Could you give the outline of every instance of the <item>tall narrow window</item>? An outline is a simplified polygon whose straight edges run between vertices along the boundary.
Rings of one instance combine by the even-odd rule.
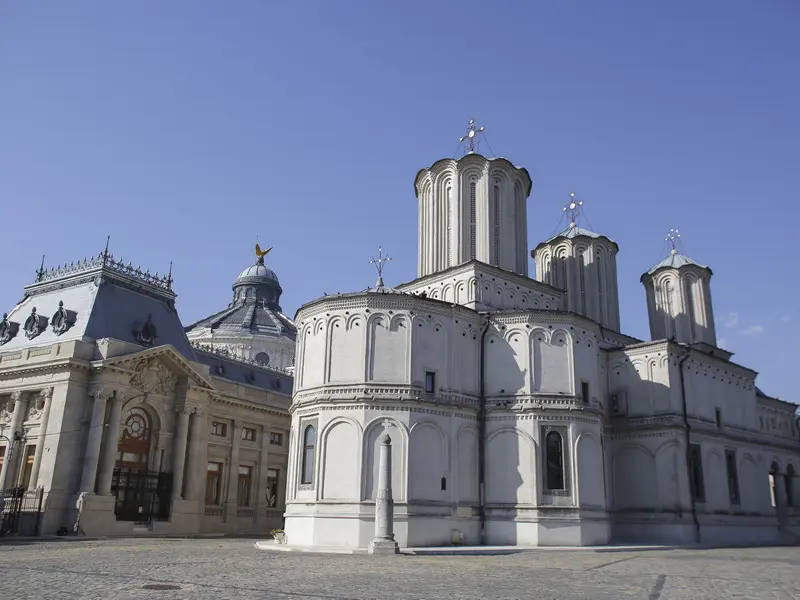
[[[35,487],[36,482],[32,482],[30,481],[33,468],[36,446],[34,445],[27,445],[25,449],[25,454],[22,475],[21,473],[22,478],[19,482],[20,487],[29,488]]]
[[[251,499],[252,479],[252,467],[243,465],[240,464],[238,474],[237,505],[243,507],[250,506]]]
[[[500,186],[496,183],[493,188],[493,210],[494,214],[493,225],[493,252],[494,250],[493,264],[499,266],[500,262],[500,258],[499,254],[500,250]]]
[[[720,408],[715,408],[715,414],[716,424],[718,428],[722,428],[723,421],[722,420],[722,412]]]
[[[585,381],[581,383],[581,392],[582,400],[583,404],[588,405],[590,402],[590,392],[589,383]]]
[[[691,491],[693,499],[698,502],[705,502],[705,497],[701,449],[701,445],[692,444],[690,447],[689,462]]]
[[[787,505],[790,507],[794,506],[793,490],[792,488],[793,484],[793,480],[795,476],[795,471],[793,465],[789,464],[787,467],[785,477],[785,482]]]
[[[601,324],[605,324],[605,309],[604,286],[604,282],[602,270],[603,266],[601,260],[600,252],[597,252],[595,259],[595,267],[597,279],[598,309],[598,319]]]
[[[469,258],[471,260],[476,258],[476,183],[474,182],[470,182],[469,189],[470,196],[469,205],[469,235],[470,243]]]
[[[740,498],[738,478],[736,459],[736,455],[734,450],[726,450],[726,466],[730,503],[736,505],[740,504]]]
[[[777,477],[779,477],[779,468],[777,463],[773,462],[770,468],[769,475],[770,494],[773,507],[777,507],[782,501],[779,497],[777,493]]]
[[[447,234],[446,239],[446,247],[445,268],[452,266],[454,264],[451,256],[452,246],[452,220],[453,216],[452,211],[452,189],[449,185],[446,189],[446,217],[447,221],[446,226],[446,230]]]
[[[697,342],[696,321],[694,294],[694,287],[693,280],[689,278],[685,278],[684,281],[686,302],[687,302],[686,310],[689,324],[690,334],[690,338],[692,342]]]
[[[564,480],[563,448],[561,435],[555,431],[550,431],[546,436],[545,444],[546,452],[546,480],[548,490],[561,490],[565,489]]]
[[[675,334],[673,324],[674,311],[673,310],[673,286],[671,281],[668,280],[663,283],[664,299],[664,303],[666,310],[666,334],[669,339]]]
[[[278,499],[279,472],[278,469],[268,469],[267,474],[267,488],[266,495],[267,505],[270,507],[276,507]]]
[[[435,372],[430,372],[426,372],[425,385],[425,389],[426,393],[435,393]]]
[[[205,503],[208,505],[217,505],[221,503],[221,484],[222,464],[217,462],[209,462],[207,468]]]
[[[311,424],[305,428],[303,439],[302,472],[301,484],[311,484],[313,481],[314,460],[316,435],[315,429]]]
[[[580,294],[579,303],[580,301],[580,306],[579,310],[582,314],[586,315],[586,290],[584,253],[580,251],[577,261],[579,282]]]

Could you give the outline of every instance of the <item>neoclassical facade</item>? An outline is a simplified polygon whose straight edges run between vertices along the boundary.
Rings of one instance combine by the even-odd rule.
[[[50,535],[64,529],[89,535],[174,534],[265,532],[282,524],[292,379],[282,372],[207,351],[192,349],[176,312],[171,277],[158,277],[118,262],[107,251],[96,257],[60,268],[38,272],[36,282],[26,287],[23,300],[0,321],[0,451],[6,498],[14,497],[13,489],[42,492],[41,533]],[[14,444],[13,456],[8,460],[10,444]]]
[[[765,396],[755,385],[756,372],[731,360],[732,354],[716,346],[709,282],[712,272],[676,251],[642,276],[651,317],[651,342],[620,333],[615,242],[575,224],[533,249],[539,281],[527,277],[526,227],[519,225],[531,185],[526,170],[472,153],[459,160],[438,161],[415,178],[420,212],[419,278],[394,289],[380,285],[360,293],[329,295],[302,306],[295,318],[298,333],[289,458],[285,533],[289,545],[366,548],[373,536],[379,441],[385,433],[391,437],[395,536],[401,547],[436,546],[453,543],[507,545],[597,545],[618,542],[659,543],[770,542],[800,534],[800,442],[793,404]]]

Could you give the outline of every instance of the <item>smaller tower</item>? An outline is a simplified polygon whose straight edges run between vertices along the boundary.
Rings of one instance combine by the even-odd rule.
[[[669,339],[685,344],[703,343],[713,346],[717,344],[711,297],[710,281],[713,274],[711,269],[698,263],[678,250],[680,235],[679,231],[672,228],[666,238],[671,247],[669,255],[641,276],[641,281],[645,287],[652,340]]]
[[[620,331],[620,324],[616,260],[618,245],[608,238],[577,225],[577,219],[580,214],[583,203],[575,198],[575,194],[571,193],[563,211],[568,216],[569,226],[565,230],[548,240],[539,244],[530,254],[535,259],[537,279],[567,292],[565,309],[587,317],[612,330]]]

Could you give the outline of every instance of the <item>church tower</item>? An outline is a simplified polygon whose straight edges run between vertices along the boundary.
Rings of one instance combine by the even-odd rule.
[[[569,219],[568,228],[547,241],[540,243],[531,253],[536,263],[537,280],[567,291],[564,309],[587,317],[614,331],[620,331],[620,324],[616,258],[619,246],[607,237],[578,226],[576,221],[583,203],[575,199],[574,194],[570,194],[569,202],[563,209]]]
[[[685,344],[703,343],[713,346],[717,344],[711,297],[710,281],[713,274],[710,268],[699,264],[687,256],[678,252],[677,246],[680,236],[678,230],[671,230],[666,240],[671,243],[672,248],[668,256],[642,275],[641,281],[645,287],[652,340],[669,339]]]
[[[526,202],[531,190],[532,182],[527,170],[515,166],[503,158],[489,159],[477,153],[475,139],[484,128],[477,129],[471,120],[466,136],[461,141],[467,140],[467,154],[459,159],[443,159],[418,172],[414,184],[419,206],[419,221],[418,277],[423,277],[476,259],[522,275],[528,274]]]

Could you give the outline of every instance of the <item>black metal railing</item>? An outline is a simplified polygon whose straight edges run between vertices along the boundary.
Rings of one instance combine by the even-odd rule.
[[[0,515],[0,536],[16,535],[29,536],[36,536],[40,535],[41,514],[44,488],[30,490],[21,487],[0,491],[3,495],[3,506]]]
[[[172,490],[172,473],[141,471],[124,468],[115,468],[113,475],[111,490],[116,499],[115,506],[115,513],[117,520],[138,522],[167,521],[170,517],[170,513]]]

